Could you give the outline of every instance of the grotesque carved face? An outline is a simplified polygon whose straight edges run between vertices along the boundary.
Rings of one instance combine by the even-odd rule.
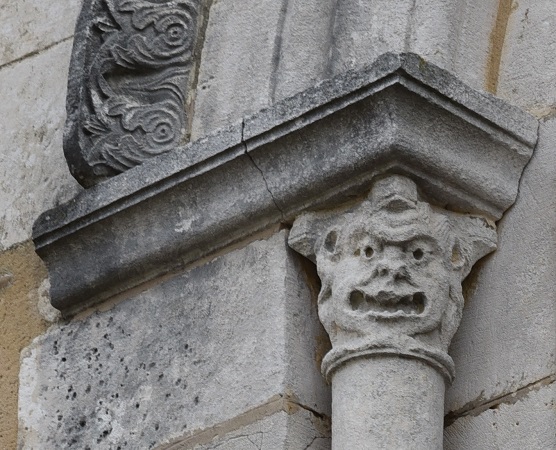
[[[458,256],[456,240],[445,216],[434,212],[428,204],[418,201],[416,192],[406,185],[395,185],[388,190],[380,190],[357,212],[346,215],[345,220],[328,230],[317,253],[317,266],[323,285],[319,300],[319,314],[333,341],[358,335],[392,336],[401,334],[413,336],[418,334],[448,332],[447,328],[454,329],[458,325],[443,323],[445,317],[459,316],[463,301],[458,270],[461,266]]]
[[[330,337],[333,347],[323,360],[323,372],[328,378],[337,366],[354,357],[393,354],[422,359],[437,368],[451,381],[454,373],[453,362],[446,352],[461,319],[463,304],[461,283],[475,262],[496,248],[496,232],[494,226],[484,218],[456,213],[434,207],[420,199],[415,182],[405,176],[389,175],[375,182],[368,198],[350,210],[340,209],[335,211],[306,213],[296,220],[290,234],[290,245],[299,252],[315,261],[322,284],[319,300],[319,316]]]

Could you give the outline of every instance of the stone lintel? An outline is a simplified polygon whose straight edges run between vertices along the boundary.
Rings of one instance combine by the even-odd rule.
[[[449,73],[412,54],[385,54],[365,70],[348,72],[305,91],[210,136],[154,158],[83,192],[70,202],[43,214],[35,223],[34,238],[38,254],[44,259],[50,271],[52,305],[66,313],[106,298],[170,270],[184,266],[281,221],[290,223],[303,211],[329,207],[364,196],[369,191],[372,178],[385,173],[397,173],[414,179],[428,200],[448,210],[482,215],[496,221],[515,200],[519,178],[531,155],[537,136],[538,121],[525,113],[488,94],[475,91]]]

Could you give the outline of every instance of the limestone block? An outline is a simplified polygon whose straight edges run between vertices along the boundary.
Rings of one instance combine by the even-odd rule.
[[[0,250],[30,238],[32,224],[40,213],[74,196],[79,188],[69,173],[62,153],[62,133],[65,114],[64,103],[66,79],[71,48],[71,42],[65,42],[37,55],[0,70],[0,118],[0,134],[3,138],[0,142]]]
[[[526,396],[520,397],[519,395],[508,404],[501,404],[485,411],[477,416],[467,416],[459,419],[445,430],[445,450],[475,450],[479,449],[500,450],[546,450],[556,448],[556,382],[552,384],[530,392]]]
[[[0,5],[0,55],[0,66],[31,53],[48,47],[73,35],[75,25],[75,21],[81,5],[81,0],[63,0],[51,1],[29,0],[18,0],[16,1],[3,1]]]
[[[287,0],[276,52],[278,58],[275,78],[271,93],[273,101],[278,101],[309,88],[330,75],[330,51],[332,43],[332,25],[335,19],[336,0]]]
[[[293,449],[316,450],[330,450],[330,437],[329,428],[318,418],[308,411],[303,409],[286,412],[282,411],[254,422],[245,424],[232,431],[217,434],[213,439],[208,439],[203,436],[194,437],[166,448],[166,450],[269,450],[288,450]]]
[[[556,102],[556,60],[553,55],[556,54],[556,35],[553,31],[556,27],[556,2],[549,0],[526,0],[513,3],[514,7],[510,16],[504,43],[504,50],[500,69],[497,95],[510,101],[540,116],[546,115]]]
[[[208,264],[170,278],[113,308],[51,330],[27,350],[22,360],[20,398],[20,442],[23,449],[66,448],[71,445],[81,448],[148,448],[213,426],[282,396],[315,411],[329,416],[329,391],[319,372],[321,358],[326,350],[326,335],[318,321],[316,309],[316,291],[309,285],[299,259],[286,246],[287,233],[283,231],[266,240],[253,242],[243,249],[222,256]]]
[[[256,111],[270,104],[270,92],[276,64],[274,52],[283,3],[275,0],[247,0],[240,2],[229,0],[213,2],[210,13],[201,60],[194,118],[192,128],[192,140],[197,139],[216,129],[233,123],[245,115]]]
[[[442,9],[448,9],[442,22],[438,20],[438,16],[440,8],[431,1],[419,8],[413,20],[417,38],[412,47],[412,51],[419,53],[456,74],[460,79],[476,89],[485,89],[487,80],[485,80],[491,58],[491,38],[497,15],[500,0],[460,0],[458,1],[442,1]]]
[[[467,282],[467,299],[461,325],[452,342],[450,352],[456,364],[456,380],[447,393],[446,409],[451,412],[469,408],[513,391],[554,373],[556,369],[556,262],[554,258],[556,251],[556,196],[556,174],[553,169],[556,165],[556,119],[541,124],[538,146],[531,161],[524,171],[516,203],[499,223],[499,235],[498,250],[486,258]]]

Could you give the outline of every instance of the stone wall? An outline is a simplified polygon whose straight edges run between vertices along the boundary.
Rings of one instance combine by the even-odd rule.
[[[329,393],[317,369],[330,344],[316,318],[315,291],[319,285],[313,267],[285,248],[286,231],[272,228],[210,258],[115,297],[72,318],[61,319],[48,304],[48,282],[45,267],[33,251],[30,228],[41,212],[73,198],[81,189],[68,172],[62,150],[65,92],[74,23],[80,8],[79,0],[26,0],[0,7],[0,118],[0,285],[0,448],[16,448],[19,392],[19,444],[21,448],[130,448],[163,446],[173,449],[329,449]],[[346,70],[364,66],[386,51],[412,51],[451,71],[474,88],[487,91],[531,113],[541,121],[538,146],[521,180],[518,200],[499,223],[499,249],[478,264],[466,281],[464,318],[449,350],[456,363],[457,378],[446,395],[445,449],[544,449],[556,445],[555,423],[556,339],[556,98],[555,36],[556,4],[551,0],[419,0],[415,1],[259,0],[213,0],[210,5],[195,94],[192,134],[193,140]]]
[[[0,7],[0,108],[0,203],[0,362],[0,448],[10,449],[16,446],[18,422],[17,417],[19,362],[21,350],[29,344],[33,338],[43,333],[56,317],[49,306],[47,273],[42,262],[35,253],[31,237],[31,226],[40,213],[73,197],[80,189],[67,170],[61,147],[64,118],[66,82],[75,21],[80,7],[80,0],[48,2],[25,0],[3,3]]]

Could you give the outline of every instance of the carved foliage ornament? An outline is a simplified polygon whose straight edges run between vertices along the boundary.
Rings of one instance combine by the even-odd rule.
[[[151,157],[172,150],[185,139],[188,121],[186,114],[187,89],[192,68],[192,58],[197,31],[197,19],[200,0],[94,0],[91,4],[84,6],[78,27],[70,76],[68,100],[68,116],[64,148],[72,172],[81,183],[87,186],[107,177],[115,175],[139,164]]]
[[[408,178],[393,175],[376,182],[368,198],[352,210],[341,213],[318,214],[310,213],[299,218],[294,225],[290,239],[292,247],[315,261],[322,284],[319,300],[319,317],[330,336],[333,348],[323,360],[323,372],[328,378],[337,366],[354,357],[390,354],[422,359],[440,370],[449,381],[454,377],[453,362],[447,353],[450,342],[460,323],[464,303],[461,284],[477,260],[496,248],[496,230],[484,218],[467,216],[436,208],[420,199],[415,183]]]

